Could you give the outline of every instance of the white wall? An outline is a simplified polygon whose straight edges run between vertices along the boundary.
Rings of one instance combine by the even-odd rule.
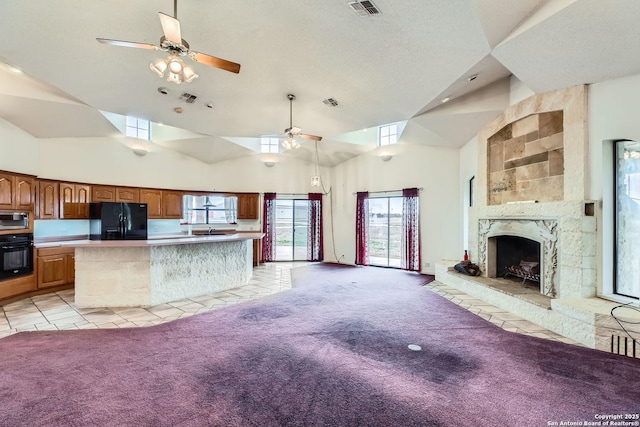
[[[39,155],[38,146],[38,140],[0,117],[0,170],[36,175],[38,174]]]
[[[39,145],[40,158],[38,170],[38,175],[43,178],[94,183],[175,189],[206,190],[210,167],[202,162],[161,147],[156,148],[143,157],[137,156],[125,144],[128,138],[110,137],[112,138],[61,138],[40,140]]]
[[[638,103],[640,99],[640,74],[595,84],[589,86],[589,123],[590,145],[590,198],[601,202],[597,213],[598,229],[601,233],[598,246],[600,264],[597,269],[599,273],[598,281],[599,285],[599,292],[607,294],[613,292],[613,271],[614,229],[613,164],[612,141],[620,139],[640,140],[640,122],[638,118]]]
[[[421,187],[420,200],[422,263],[423,272],[434,273],[434,263],[443,258],[461,258],[461,231],[462,227],[460,214],[458,150],[439,147],[408,145],[401,143],[394,147],[395,155],[390,161],[383,162],[376,151],[359,156],[335,167],[332,179],[334,194],[333,218],[334,224],[335,253],[341,262],[351,264],[355,263],[355,217],[356,197],[353,193],[360,191],[382,191],[399,190],[403,188]],[[325,241],[325,257],[328,262],[334,260],[332,244]]]
[[[470,250],[469,239],[469,180],[477,174],[478,158],[478,142],[476,136],[459,149],[459,191],[461,202],[462,243],[463,249]],[[462,259],[462,255],[453,259]],[[475,255],[470,253],[470,256]],[[475,183],[477,186],[477,179]]]
[[[510,105],[513,105],[535,94],[534,92],[518,79],[512,75],[510,78]]]

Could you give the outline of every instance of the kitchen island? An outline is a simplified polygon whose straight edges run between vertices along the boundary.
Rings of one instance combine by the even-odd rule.
[[[143,240],[91,240],[70,242],[75,248],[75,305],[80,308],[105,307],[131,307],[150,306],[235,288],[247,284],[252,274],[252,239],[262,239],[263,233],[238,233],[229,235],[197,236]]]

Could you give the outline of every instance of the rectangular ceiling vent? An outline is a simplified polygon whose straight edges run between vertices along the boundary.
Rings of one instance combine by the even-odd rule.
[[[367,16],[376,15],[381,13],[379,9],[372,2],[368,0],[362,0],[364,1],[349,2],[349,6],[360,16]]]
[[[324,100],[323,99],[323,103],[328,106],[331,107],[336,107],[339,105],[337,100],[333,98],[328,98]]]
[[[194,103],[197,97],[196,95],[191,94],[184,92],[178,99],[187,103],[192,104]]]

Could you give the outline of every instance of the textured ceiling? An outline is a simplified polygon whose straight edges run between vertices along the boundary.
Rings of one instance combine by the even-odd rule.
[[[190,132],[155,137],[154,143],[209,163],[255,154],[251,147],[260,135],[280,133],[289,126],[289,104],[285,94],[294,92],[293,123],[306,133],[324,136],[320,146],[322,164],[333,165],[375,148],[375,130],[362,130],[397,121],[409,121],[410,143],[458,147],[468,141],[484,125],[509,104],[508,76],[513,75],[535,92],[600,81],[640,72],[639,0],[560,0],[375,0],[381,15],[361,18],[348,6],[348,0],[243,2],[235,0],[180,0],[177,8],[183,36],[192,49],[243,64],[238,75],[195,63],[189,64],[201,76],[189,84],[176,85],[159,78],[149,69],[149,63],[166,55],[161,52],[97,44],[96,37],[157,44],[162,34],[157,12],[173,15],[172,0],[98,0],[81,2],[76,0],[4,0],[0,17],[0,61],[25,70],[21,77],[0,66],[0,116],[38,138],[79,137],[113,137],[118,131],[101,112],[138,116]],[[312,159],[312,144],[284,155]],[[198,96],[194,104],[186,104],[177,98],[185,91]],[[341,105],[331,109],[321,101],[333,96]],[[168,88],[168,95],[158,93],[160,85]],[[444,95],[452,98],[448,104],[440,104]],[[178,105],[185,110],[181,115],[173,111]]]

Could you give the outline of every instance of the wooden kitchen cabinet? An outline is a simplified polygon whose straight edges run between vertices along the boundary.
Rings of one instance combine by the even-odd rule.
[[[147,203],[148,219],[157,219],[162,218],[162,190],[148,189],[140,189],[140,203]]]
[[[258,206],[259,194],[255,193],[245,193],[243,194],[237,194],[238,202],[238,212],[237,219],[259,219],[258,210]]]
[[[60,182],[59,185],[59,217],[62,219],[88,219],[89,215],[90,185]]]
[[[93,185],[91,188],[91,202],[116,202],[116,190],[114,186]]]
[[[38,201],[36,213],[36,219],[57,219],[59,216],[59,181],[38,180]]]
[[[74,283],[75,281],[75,251],[74,249],[71,253],[67,253],[66,255],[67,261],[67,283]]]
[[[11,298],[29,292],[36,290],[36,286],[35,275],[31,274],[32,275],[22,276],[17,278],[0,281],[0,300]]]
[[[37,287],[40,289],[69,284],[74,282],[75,276],[75,249],[67,247],[52,247],[50,248],[39,248],[36,253],[37,265]]]
[[[140,190],[136,188],[120,187],[116,187],[115,192],[116,190],[116,197],[115,202],[133,203],[140,203]]]
[[[182,209],[183,211],[183,198],[184,192],[178,191],[162,190],[162,218],[171,219],[181,219],[183,216]]]
[[[23,211],[33,211],[34,207],[36,192],[35,180],[33,177],[5,172],[0,172],[0,209],[16,210]]]

